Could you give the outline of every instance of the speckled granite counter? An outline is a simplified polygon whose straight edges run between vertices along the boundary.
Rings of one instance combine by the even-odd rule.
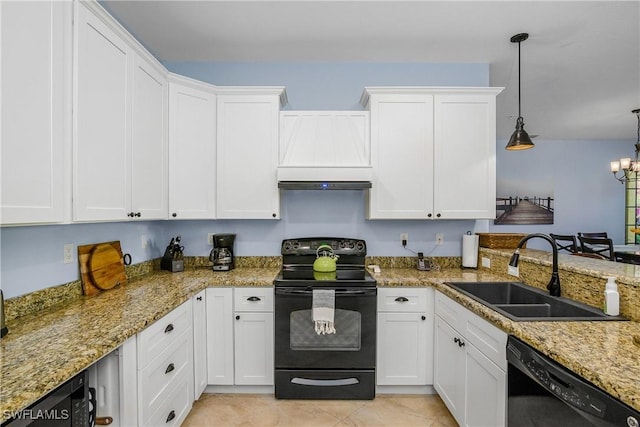
[[[94,297],[81,297],[8,322],[9,334],[0,341],[0,413],[2,421],[8,418],[9,412],[22,409],[118,347],[127,339],[139,332],[203,289],[214,286],[271,286],[280,268],[239,268],[229,272],[213,272],[208,268],[188,270],[180,273],[156,272],[146,277],[132,280],[124,286],[110,290]]]
[[[209,269],[194,269],[179,273],[155,272],[142,278],[132,280],[125,286],[111,290],[93,298],[79,298],[9,322],[10,334],[0,341],[0,413],[4,421],[9,412],[24,408],[81,370],[86,368],[201,290],[213,286],[271,286],[279,267],[262,268],[241,268],[225,273],[214,273]],[[457,268],[426,272],[421,272],[411,268],[383,268],[382,272],[374,275],[380,286],[433,286],[507,332],[516,335],[546,354],[640,411],[640,390],[636,383],[640,377],[640,348],[634,346],[631,340],[632,334],[640,334],[640,322],[513,322],[484,306],[444,285],[445,281],[481,281],[504,280],[503,276],[487,270],[465,270]]]

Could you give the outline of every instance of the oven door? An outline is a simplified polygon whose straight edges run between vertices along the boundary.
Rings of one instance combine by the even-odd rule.
[[[376,341],[376,288],[335,288],[335,334],[320,335],[315,332],[312,316],[312,287],[281,287],[275,289],[275,369],[375,369]]]

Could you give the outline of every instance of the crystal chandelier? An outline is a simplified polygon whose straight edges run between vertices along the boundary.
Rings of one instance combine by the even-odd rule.
[[[622,158],[619,160],[610,162],[610,169],[616,179],[623,184],[628,181],[637,177],[637,173],[640,172],[640,163],[639,159],[640,147],[640,109],[636,109],[631,111],[636,115],[638,119],[637,140],[635,144],[635,155],[634,159],[628,158]],[[621,172],[620,177],[618,174]]]

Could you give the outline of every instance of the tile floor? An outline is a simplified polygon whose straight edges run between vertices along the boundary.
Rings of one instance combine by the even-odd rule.
[[[437,395],[379,395],[372,401],[326,400],[277,400],[272,395],[260,394],[203,394],[199,400],[195,402],[192,410],[182,425],[184,427],[217,426],[290,426],[294,427],[311,426],[315,427],[330,426],[377,426],[454,427],[458,425],[450,414],[441,400]]]

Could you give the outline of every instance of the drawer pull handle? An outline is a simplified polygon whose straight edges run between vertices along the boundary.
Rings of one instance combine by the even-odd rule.
[[[401,302],[402,303],[410,301],[405,297],[398,297],[394,300],[397,302]]]
[[[254,302],[261,301],[261,299],[260,298],[255,296],[250,296],[252,297],[248,297],[247,300],[248,301]]]
[[[202,297],[201,296],[197,296],[199,297],[196,297],[197,301],[202,301]]]
[[[174,329],[174,328],[173,324],[168,324],[164,331],[165,333],[169,333],[173,331]]]
[[[167,367],[165,371],[165,374],[167,374],[171,372],[175,369],[175,365],[172,363],[170,363]]]
[[[464,347],[465,345],[464,341],[463,341],[460,339],[456,337],[454,339],[455,344],[456,343],[457,343],[459,347]]]
[[[166,420],[166,423],[168,423],[174,419],[175,417],[175,412],[173,409],[169,414]]]

